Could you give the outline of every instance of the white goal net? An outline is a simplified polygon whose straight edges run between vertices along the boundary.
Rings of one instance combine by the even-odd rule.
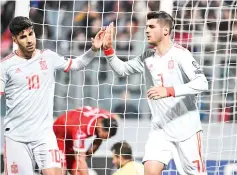
[[[85,1],[81,0],[67,1],[60,1],[36,0],[30,2],[30,18],[34,22],[38,49],[48,48],[62,55],[77,56],[82,54],[91,47],[91,39],[102,26],[106,26],[113,21],[115,25],[115,47],[117,55],[124,60],[129,60],[140,54],[148,47],[144,33],[147,12],[163,10],[168,12],[173,16],[175,23],[172,35],[173,41],[190,50],[203,69],[209,83],[209,91],[198,96],[198,104],[200,111],[200,118],[203,122],[204,136],[203,150],[208,174],[213,175],[231,175],[237,168],[232,164],[237,163],[237,45],[237,1],[211,0],[149,0],[97,0]],[[106,109],[120,115],[120,121],[118,134],[104,143],[88,163],[90,168],[94,170],[98,175],[111,175],[116,169],[112,164],[110,148],[114,142],[125,140],[132,145],[135,161],[141,161],[148,136],[150,121],[150,113],[147,103],[142,76],[138,75],[122,78],[115,75],[106,61],[101,51],[90,65],[78,72],[71,72],[67,74],[60,72],[56,73],[56,84],[54,113],[55,117],[68,110],[87,105]],[[171,175],[178,174],[172,161],[164,174]],[[92,139],[87,139],[89,145]]]

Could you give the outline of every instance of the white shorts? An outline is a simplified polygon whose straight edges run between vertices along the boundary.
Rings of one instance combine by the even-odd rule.
[[[56,138],[53,132],[53,131],[49,133],[48,133],[46,137],[42,140],[41,140],[34,142],[25,143],[12,140],[9,138],[5,137],[4,153],[5,173],[6,171],[8,175],[14,174],[25,175],[34,175],[34,170],[35,164],[36,162],[40,170],[49,168],[53,168],[56,167],[61,168],[61,163],[59,151],[57,144]]]
[[[166,140],[164,131],[163,130],[160,130],[156,131],[152,131],[150,132],[148,140],[145,147],[145,155],[143,159],[143,162],[151,160],[156,160],[167,165],[168,165],[169,161],[173,158],[176,165],[176,167],[180,174],[184,175],[188,174],[189,175],[206,174],[206,171],[204,163],[202,157],[202,132],[199,132],[194,135],[190,138],[184,141],[180,142],[174,142]]]

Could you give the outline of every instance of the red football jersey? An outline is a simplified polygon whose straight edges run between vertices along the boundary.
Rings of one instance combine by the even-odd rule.
[[[60,150],[64,152],[79,151],[85,151],[85,147],[84,140],[87,138],[95,135],[95,128],[96,122],[98,118],[108,118],[112,117],[110,112],[103,109],[96,108],[88,106],[69,111],[65,113],[58,117],[54,124],[53,128],[58,141],[58,145]]]

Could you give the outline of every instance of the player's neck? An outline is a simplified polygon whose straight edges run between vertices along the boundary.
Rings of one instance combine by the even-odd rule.
[[[18,56],[25,59],[30,59],[35,56],[36,52],[36,48],[33,52],[28,53],[26,52],[22,52],[22,50],[18,48],[15,52],[17,56]]]
[[[173,44],[170,39],[166,39],[168,40],[163,40],[157,44],[157,46],[155,48],[157,54],[161,56],[165,55],[170,49],[171,48]]]

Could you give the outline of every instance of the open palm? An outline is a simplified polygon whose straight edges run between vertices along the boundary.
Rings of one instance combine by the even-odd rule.
[[[91,38],[92,42],[92,50],[96,51],[100,49],[103,43],[104,38],[105,34],[105,28],[102,28],[96,35],[94,38]]]
[[[113,22],[107,27],[106,27],[104,39],[103,44],[103,48],[106,49],[113,48],[113,33],[114,27]]]

